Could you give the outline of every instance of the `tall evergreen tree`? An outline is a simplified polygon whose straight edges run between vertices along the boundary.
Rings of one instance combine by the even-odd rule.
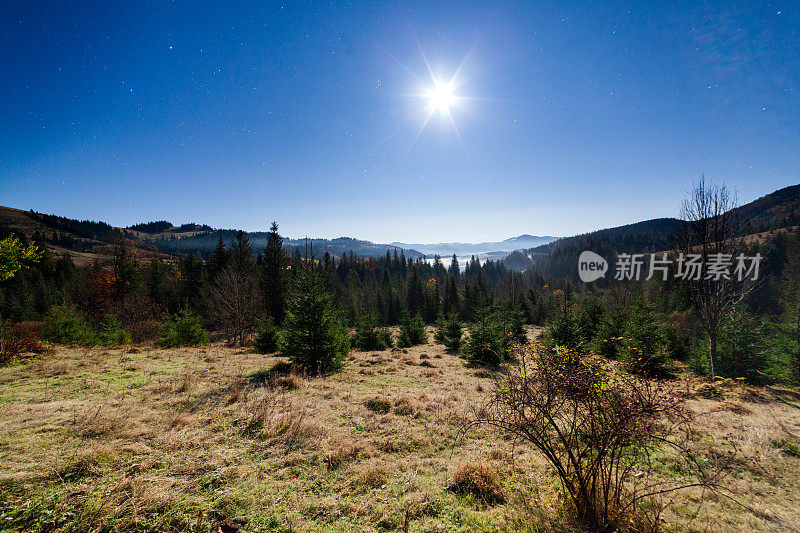
[[[264,255],[262,275],[262,288],[264,296],[266,309],[276,324],[281,325],[285,315],[285,263],[283,247],[283,239],[278,232],[278,224],[273,221],[267,236],[267,245]]]
[[[457,278],[450,272],[448,272],[445,283],[443,307],[445,314],[448,315],[452,313],[458,313],[459,309],[459,296],[457,282]]]
[[[425,310],[424,308],[425,320],[428,323],[434,323],[437,319],[440,313],[441,303],[437,280],[434,278],[430,278],[426,284],[425,291]]]
[[[412,267],[408,278],[406,304],[408,312],[412,315],[416,315],[423,311],[425,296],[422,281],[420,278],[417,267]]]
[[[229,254],[227,249],[220,234],[215,250],[208,256],[207,264],[208,278],[212,279],[221,271],[227,267],[229,259]]]
[[[439,255],[435,255],[432,269],[433,271],[433,276],[440,284],[443,283],[447,272],[443,264]]]
[[[254,249],[249,239],[244,231],[240,230],[235,233],[235,238],[231,243],[230,257],[233,268],[240,272],[252,272],[255,265]]]
[[[126,238],[121,238],[115,245],[112,261],[113,267],[113,285],[112,289],[115,302],[119,303],[123,301],[128,294],[134,290],[138,275],[136,258]]]

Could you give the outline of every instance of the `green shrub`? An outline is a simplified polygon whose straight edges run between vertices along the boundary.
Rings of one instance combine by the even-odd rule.
[[[388,327],[378,327],[375,331],[380,343],[388,348],[393,348],[395,344],[394,336]]]
[[[279,329],[269,317],[260,323],[256,329],[253,346],[255,353],[262,354],[270,354],[276,352],[278,349],[279,337]]]
[[[132,343],[132,338],[131,333],[123,329],[121,322],[117,318],[112,316],[108,320],[97,337],[99,342],[102,346],[116,346],[130,344]]]
[[[550,348],[561,346],[573,349],[580,347],[581,343],[581,331],[579,323],[570,309],[562,310],[556,314],[548,321],[547,328],[544,335],[544,344]]]
[[[159,344],[164,347],[197,346],[208,343],[207,333],[199,317],[187,308],[179,313],[169,317],[162,327]]]
[[[766,336],[761,324],[754,316],[744,311],[735,311],[723,319],[720,325],[718,338],[717,373],[721,376],[731,378],[745,378],[748,382],[756,384],[764,384],[770,381],[769,372],[772,361],[772,355],[766,343]]]
[[[504,335],[510,338],[511,342],[522,344],[527,343],[527,333],[525,327],[525,316],[523,311],[518,307],[502,303],[499,304],[494,312],[494,318],[497,322],[503,331]]]
[[[671,358],[681,361],[687,361],[691,354],[694,347],[695,342],[690,334],[687,315],[675,311],[662,326],[662,336],[666,350]]]
[[[386,328],[381,328],[377,327],[373,319],[363,317],[357,322],[355,334],[352,339],[352,345],[356,348],[363,351],[376,350],[384,350],[390,347],[394,344],[391,332]]]
[[[794,385],[800,383],[800,320],[789,314],[779,321],[764,322],[762,330],[771,355],[766,373],[769,381]]]
[[[437,342],[452,350],[458,350],[461,348],[463,333],[462,325],[456,313],[451,313],[447,318],[440,316],[434,337]]]
[[[693,347],[686,362],[689,369],[695,374],[703,376],[710,374],[710,362],[708,352],[708,338],[703,338],[693,346]]]
[[[92,345],[96,344],[96,337],[91,327],[77,312],[74,307],[63,305],[58,305],[50,308],[44,318],[42,328],[42,334],[44,339],[54,343],[63,344],[71,344]]]
[[[404,313],[401,318],[400,327],[400,334],[398,340],[398,346],[403,347],[408,347],[421,344],[426,344],[428,340],[424,322],[421,316],[417,315],[411,317],[408,313]]]
[[[621,357],[620,352],[622,345],[620,341],[624,340],[626,333],[627,312],[619,306],[615,306],[605,311],[599,322],[597,331],[595,332],[594,337],[589,343],[590,350],[611,359],[618,359]]]
[[[485,310],[478,313],[478,319],[469,329],[469,336],[465,343],[464,352],[469,362],[475,365],[483,365],[493,367],[499,366],[508,356],[512,341],[511,336],[507,334],[495,314],[489,314]]]
[[[606,308],[602,301],[596,295],[590,295],[583,299],[578,306],[577,312],[575,316],[577,330],[577,334],[580,339],[580,343],[585,346],[590,346],[592,342],[601,331],[601,325],[606,321]]]
[[[647,377],[660,378],[669,377],[672,373],[672,366],[665,345],[660,324],[656,320],[652,306],[641,301],[633,305],[629,313],[625,328],[625,336],[621,345],[620,356],[630,371]]]

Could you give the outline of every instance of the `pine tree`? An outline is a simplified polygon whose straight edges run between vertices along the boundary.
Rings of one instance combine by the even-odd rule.
[[[448,273],[458,279],[460,272],[460,268],[458,260],[455,252],[452,257],[450,266],[448,269]]]
[[[459,296],[457,282],[457,278],[450,272],[448,272],[445,283],[444,299],[443,304],[443,309],[445,314],[455,313],[459,313]]]
[[[230,257],[233,268],[242,273],[248,272],[252,272],[255,265],[254,251],[253,247],[244,231],[240,230],[236,232],[235,238],[231,244],[231,250]]]
[[[433,271],[433,277],[440,283],[444,281],[447,272],[443,264],[439,255],[434,255],[434,261],[432,269]]]
[[[437,323],[437,328],[435,334],[435,340],[449,349],[454,350],[459,350],[461,346],[463,334],[462,325],[456,313],[451,313],[446,318],[442,314]]]
[[[215,249],[208,257],[207,264],[208,278],[212,279],[228,265],[229,255],[220,233],[218,242]]]
[[[505,360],[508,355],[510,344],[510,337],[506,335],[495,314],[491,312],[487,299],[483,299],[476,304],[475,313],[475,321],[469,329],[469,334],[464,351],[469,361],[473,364],[497,367]]]
[[[425,296],[423,286],[417,268],[412,268],[409,276],[408,277],[407,292],[406,305],[409,312],[413,315],[423,311]]]
[[[264,254],[262,276],[262,288],[267,312],[278,325],[282,323],[285,313],[285,288],[283,239],[278,232],[278,225],[274,220],[267,235],[267,246]],[[326,266],[330,257],[326,255]]]
[[[333,308],[332,297],[325,287],[324,281],[312,259],[304,264],[296,275],[294,286],[287,299],[286,316],[284,322],[283,334],[280,345],[281,352],[290,359],[292,363],[303,369],[321,372],[336,370],[341,367],[350,348],[348,333]]]
[[[158,258],[152,258],[149,264],[147,279],[146,283],[147,294],[151,302],[165,306],[168,311],[172,312],[176,311],[171,304],[174,303],[174,286],[170,279],[169,273],[162,260]]]
[[[113,298],[118,303],[122,302],[128,294],[134,290],[134,286],[138,277],[138,267],[134,253],[131,249],[127,239],[121,238],[115,245],[113,259]]]
[[[398,346],[403,347],[409,347],[427,343],[427,334],[424,323],[421,316],[417,315],[410,315],[407,311],[402,314],[400,321],[400,334],[398,340]]]
[[[436,278],[430,278],[426,284],[425,293],[425,319],[427,323],[431,323],[435,322],[440,313],[441,305],[438,284]]]

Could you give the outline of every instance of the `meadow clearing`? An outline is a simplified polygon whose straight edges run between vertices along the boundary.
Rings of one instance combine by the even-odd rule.
[[[0,369],[0,529],[40,531],[377,531],[505,531],[574,530],[559,504],[557,479],[537,451],[489,427],[466,428],[494,386],[493,373],[472,367],[429,337],[429,344],[375,352],[351,351],[343,371],[322,378],[292,374],[283,357],[260,355],[216,343],[198,348],[161,349],[143,346],[108,349],[56,346],[47,354]],[[674,394],[685,395],[688,409],[696,415],[697,441],[705,447],[733,450],[723,488],[730,497],[692,489],[665,495],[660,527],[667,531],[796,530],[800,527],[800,394],[792,389],[747,387],[731,382],[712,383],[685,374],[666,384]]]

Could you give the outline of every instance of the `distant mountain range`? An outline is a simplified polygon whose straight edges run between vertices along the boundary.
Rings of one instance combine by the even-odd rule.
[[[215,248],[220,238],[227,244],[233,239],[237,229],[214,229],[207,225],[188,223],[177,226],[166,220],[136,224],[127,228],[117,228],[103,222],[83,221],[7,207],[0,207],[0,238],[11,232],[22,234],[30,238],[37,233],[44,236],[51,247],[57,251],[67,251],[82,262],[110,254],[112,242],[125,235],[144,255],[165,256],[173,254],[198,253],[205,255]],[[364,257],[377,257],[396,251],[411,259],[437,255],[448,257],[455,253],[462,258],[476,255],[483,259],[501,260],[514,250],[538,245],[552,241],[556,237],[535,237],[528,234],[502,241],[473,244],[467,243],[444,243],[429,245],[413,245],[401,243],[381,244],[349,237],[330,239],[311,238],[307,239],[293,239],[284,237],[284,248],[291,252],[296,250],[303,254],[307,245],[319,258],[326,252],[338,257],[350,253]],[[266,248],[267,232],[247,232],[257,253]]]
[[[536,236],[526,234],[500,241],[494,241],[475,243],[454,242],[429,244],[393,242],[392,246],[405,249],[412,249],[426,255],[438,255],[444,257],[455,255],[459,256],[480,255],[487,255],[491,256],[506,255],[512,251],[539,246],[556,240],[559,237],[545,236]]]
[[[319,258],[326,252],[336,256],[352,253],[364,257],[378,257],[395,251],[413,259],[425,256],[429,259],[438,254],[445,261],[455,253],[461,263],[473,255],[481,259],[502,260],[506,266],[514,270],[524,270],[534,266],[542,272],[555,274],[574,273],[577,257],[582,250],[592,250],[600,254],[629,253],[644,253],[675,249],[682,221],[674,218],[661,218],[597,231],[571,237],[534,236],[526,234],[500,241],[473,243],[458,242],[429,244],[393,242],[389,244],[381,244],[349,237],[330,239],[284,239],[284,247],[290,251],[298,250],[302,253],[308,243]],[[125,235],[143,255],[164,257],[173,254],[198,253],[205,255],[215,248],[220,238],[227,244],[233,239],[236,229],[214,229],[206,225],[191,223],[176,226],[165,220],[134,225],[128,228],[117,228],[103,222],[83,221],[0,206],[0,239],[12,232],[31,238],[37,233],[43,236],[52,249],[69,253],[82,262],[109,255],[113,242]],[[751,235],[800,225],[800,184],[774,192],[735,209],[740,219],[746,222],[746,234]],[[249,232],[248,236],[258,253],[266,247],[266,232]]]

